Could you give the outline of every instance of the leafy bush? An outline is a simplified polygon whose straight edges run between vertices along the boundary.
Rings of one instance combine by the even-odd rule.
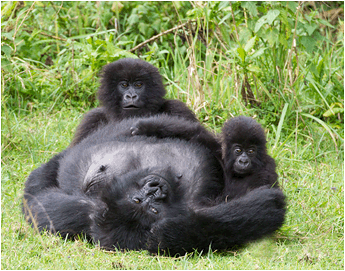
[[[332,10],[343,9],[343,3],[337,2],[329,6],[319,3],[287,2],[106,2],[2,2],[2,62],[3,106],[10,109],[29,112],[40,108],[57,109],[70,105],[86,110],[97,105],[95,94],[98,84],[98,74],[103,65],[124,57],[140,57],[158,67],[166,80],[169,97],[183,100],[206,120],[212,118],[214,126],[220,124],[230,116],[245,112],[258,115],[263,124],[278,126],[283,108],[287,105],[285,120],[288,127],[296,124],[296,117],[304,123],[306,119],[314,121],[314,117],[326,124],[332,137],[340,137],[341,131],[337,132],[332,128],[343,127],[344,98],[343,85],[344,78],[343,29],[343,20],[338,15],[338,21],[326,20]],[[140,49],[132,50],[141,43]],[[163,32],[176,27],[174,31]]]

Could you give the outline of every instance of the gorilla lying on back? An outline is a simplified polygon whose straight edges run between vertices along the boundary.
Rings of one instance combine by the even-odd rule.
[[[171,256],[196,250],[206,251],[211,247],[218,250],[228,249],[271,234],[281,226],[284,220],[285,210],[284,194],[278,189],[262,187],[249,192],[241,197],[226,202],[221,198],[224,185],[224,175],[221,163],[203,143],[200,137],[193,137],[193,123],[177,117],[163,115],[146,118],[129,119],[102,127],[78,144],[58,154],[47,163],[32,172],[25,183],[24,210],[27,219],[41,230],[45,229],[63,236],[72,236],[83,233],[100,246],[109,249],[117,248],[138,250],[147,249],[154,254],[160,251],[169,252]],[[189,135],[182,134],[182,138],[158,138],[154,136],[138,135],[144,132],[146,123],[160,123],[168,124],[175,131],[188,131]],[[199,133],[196,126],[195,134]]]
[[[125,58],[106,65],[103,69],[102,74],[101,85],[98,92],[98,98],[101,103],[101,107],[96,108],[87,113],[81,123],[78,127],[74,138],[70,146],[75,145],[87,136],[93,132],[101,125],[114,121],[118,122],[125,118],[149,116],[163,113],[175,116],[179,116],[192,121],[198,121],[195,115],[185,104],[178,100],[167,100],[163,98],[166,92],[162,82],[162,78],[157,68],[142,60],[138,59]]]

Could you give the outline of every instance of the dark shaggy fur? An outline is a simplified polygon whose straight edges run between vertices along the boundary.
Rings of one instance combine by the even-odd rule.
[[[163,98],[166,92],[162,82],[162,78],[157,68],[142,60],[137,59],[125,58],[106,65],[103,69],[101,75],[101,85],[98,92],[98,98],[101,104],[101,107],[96,108],[87,113],[81,123],[78,127],[74,138],[70,146],[75,145],[99,127],[110,122],[117,122],[126,118],[133,117],[141,117],[159,114],[163,113],[175,116],[179,116],[192,121],[197,122],[195,115],[185,104],[177,100],[167,100]]]
[[[230,249],[234,247],[270,234],[280,227],[284,221],[285,209],[284,195],[279,189],[262,187],[252,191],[242,197],[225,202],[221,199],[224,186],[224,174],[222,166],[209,149],[204,146],[198,139],[186,135],[185,139],[149,137],[135,134],[145,131],[145,124],[169,123],[171,130],[181,129],[181,118],[168,116],[157,116],[149,118],[130,119],[104,126],[86,138],[81,143],[62,152],[31,173],[25,184],[24,203],[24,210],[27,220],[41,230],[45,229],[67,236],[83,233],[95,242],[108,249],[118,248],[125,249],[147,249],[154,254],[160,251],[168,252],[171,256],[197,250],[208,251],[209,247],[217,250]],[[198,134],[199,127],[195,127],[194,133]],[[188,127],[193,127],[194,123],[190,122]]]
[[[224,125],[222,131],[222,144],[223,158],[225,169],[226,180],[225,185],[225,196],[229,199],[242,196],[249,191],[261,186],[278,187],[278,176],[275,171],[276,166],[274,159],[267,154],[266,145],[266,137],[263,129],[260,124],[250,117],[239,116],[228,121]]]

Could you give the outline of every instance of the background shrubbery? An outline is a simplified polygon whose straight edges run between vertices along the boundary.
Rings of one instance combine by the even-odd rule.
[[[101,2],[1,2],[1,19],[2,179],[2,268],[40,268],[116,268],[170,268],[214,268],[255,269],[259,268],[290,269],[343,269],[343,182],[344,86],[344,2]],[[124,57],[139,57],[158,67],[165,80],[168,98],[177,98],[187,103],[207,127],[218,133],[223,122],[232,116],[245,115],[254,117],[267,129],[269,153],[277,160],[281,184],[289,200],[289,210],[286,223],[273,239],[255,243],[237,253],[223,254],[208,254],[206,258],[187,256],[177,261],[151,257],[144,253],[120,253],[114,257],[85,244],[75,243],[33,234],[21,215],[20,205],[25,179],[31,171],[68,145],[83,114],[99,104],[95,96],[99,83],[98,75],[103,65]]]

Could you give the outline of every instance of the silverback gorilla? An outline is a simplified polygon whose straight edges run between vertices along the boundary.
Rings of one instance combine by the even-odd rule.
[[[47,230],[65,237],[84,234],[97,244],[107,249],[115,248],[137,250],[146,249],[153,253],[166,252],[171,256],[197,250],[206,252],[210,248],[218,250],[233,248],[271,234],[283,224],[285,212],[285,198],[280,189],[263,186],[255,189],[240,197],[227,201],[223,201],[224,175],[222,165],[212,152],[203,143],[203,135],[193,136],[193,128],[195,134],[201,133],[197,124],[178,117],[161,115],[144,118],[131,118],[109,125],[103,126],[76,145],[63,151],[32,172],[26,181],[24,197],[24,212],[27,220],[40,230]],[[145,125],[161,123],[171,128],[181,138],[145,135]],[[185,134],[181,131],[187,131],[191,134]]]

